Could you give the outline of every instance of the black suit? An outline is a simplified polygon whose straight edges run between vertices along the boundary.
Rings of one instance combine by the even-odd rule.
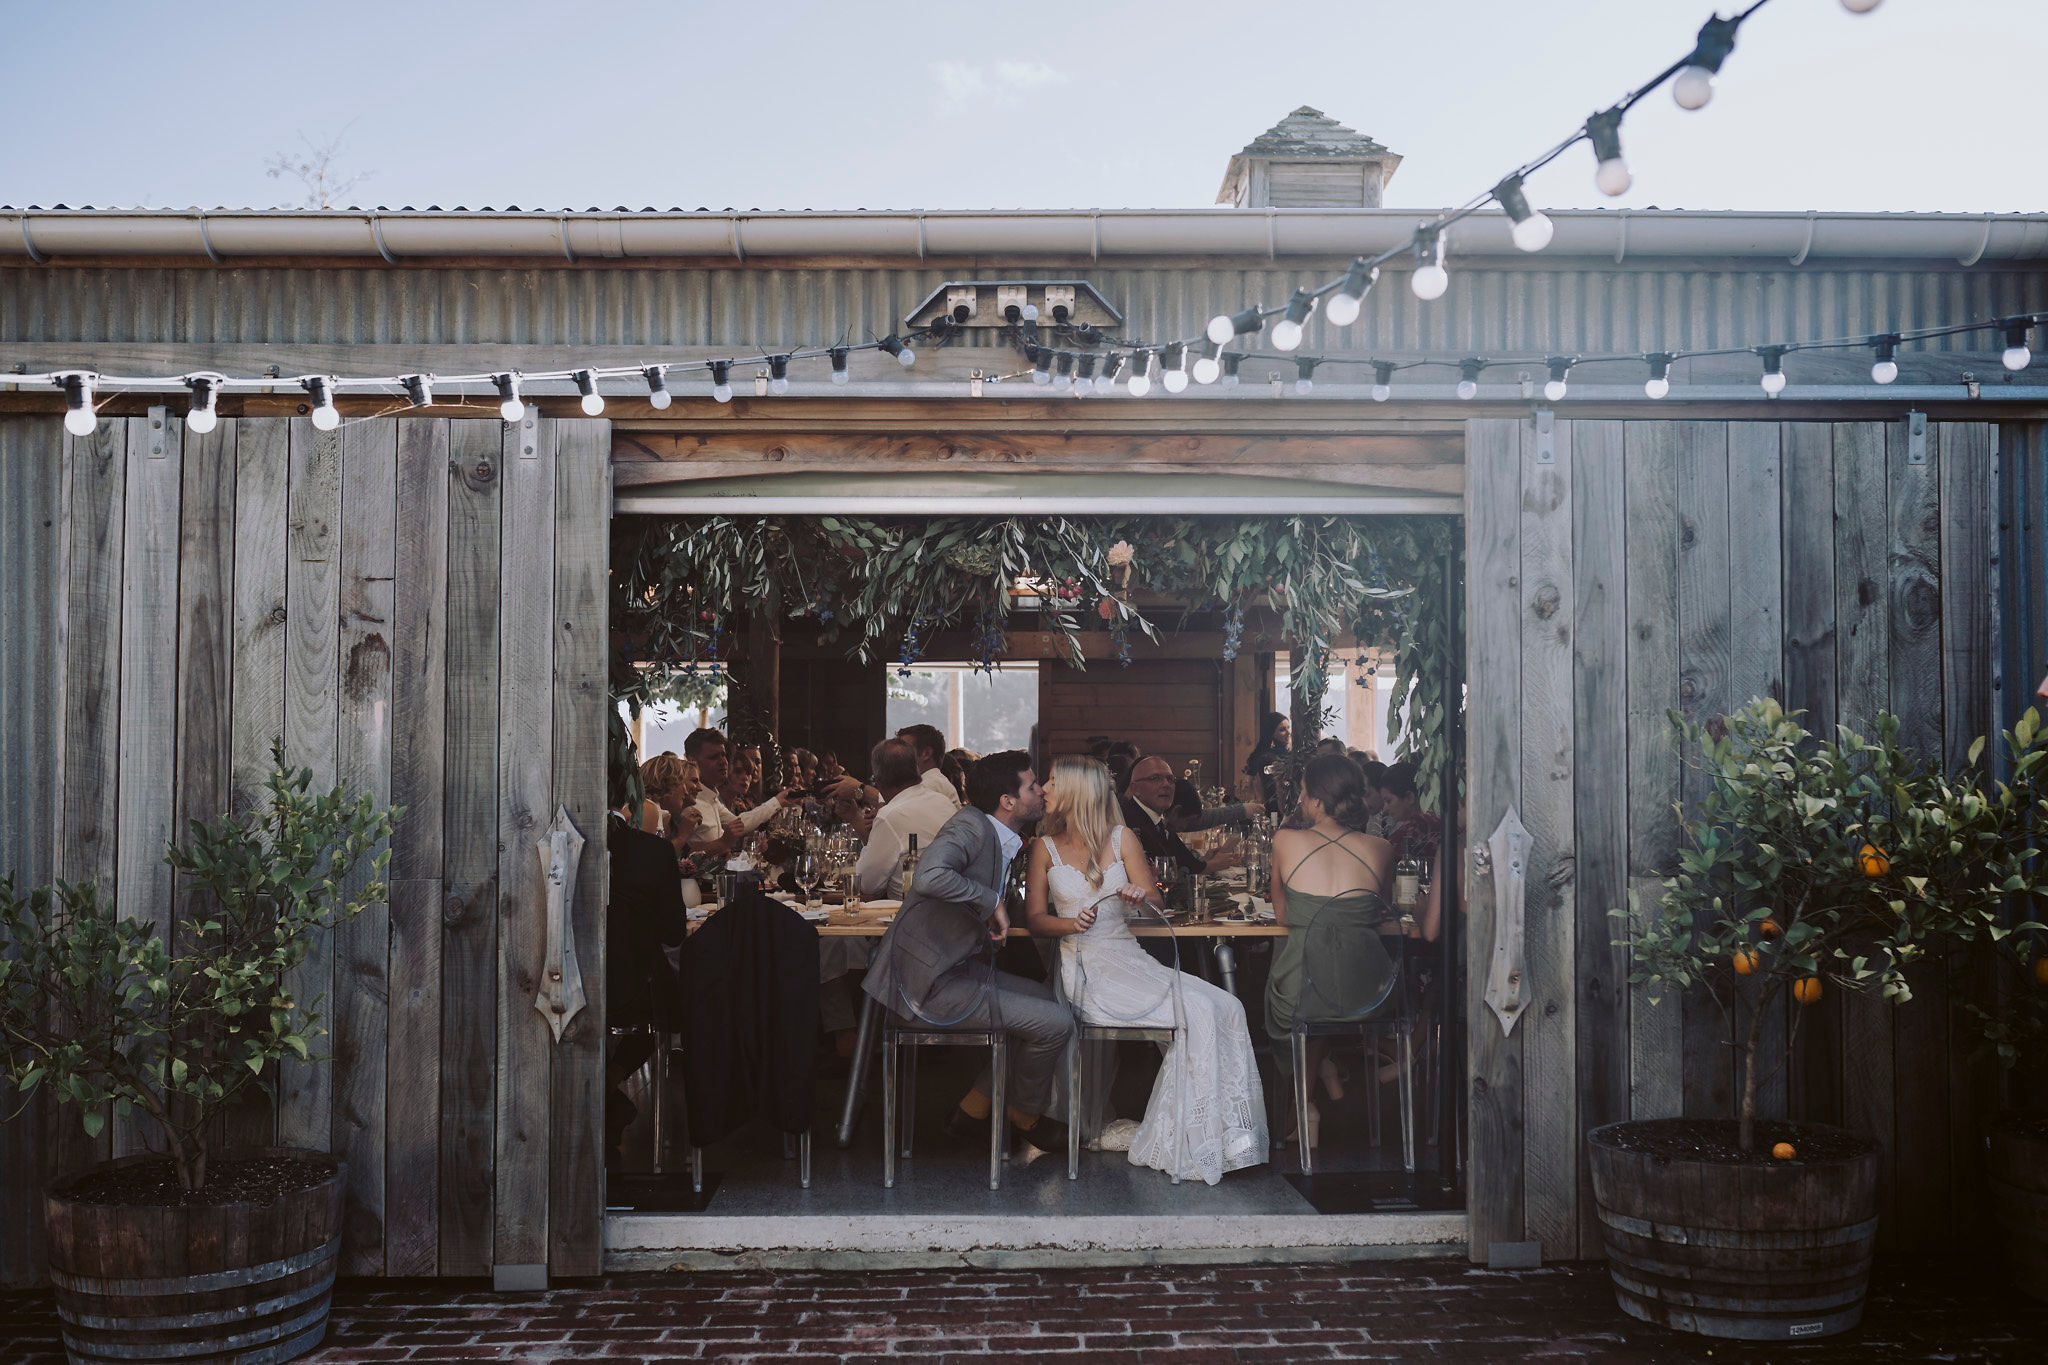
[[[818,937],[815,928],[794,911],[751,888],[709,918],[685,944],[682,965],[688,1028],[684,1067],[691,1144],[701,1147],[719,1141],[752,1118],[766,1119],[786,1134],[808,1130],[815,1110],[815,1050],[818,1026]]]
[[[1184,843],[1178,834],[1152,818],[1134,798],[1127,795],[1120,798],[1124,821],[1137,835],[1148,860],[1169,857],[1179,866],[1195,872],[1203,871],[1205,861]]]
[[[615,815],[607,820],[607,847],[610,859],[610,901],[607,917],[607,1023],[613,1026],[661,1024],[675,1028],[677,983],[661,945],[681,943],[687,927],[674,847],[660,836],[631,828]]]

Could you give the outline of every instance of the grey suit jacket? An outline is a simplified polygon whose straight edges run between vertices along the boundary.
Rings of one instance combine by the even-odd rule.
[[[1000,841],[985,813],[966,805],[943,825],[919,859],[913,882],[888,932],[879,942],[862,987],[884,1007],[904,1011],[903,997],[921,1005],[935,983],[975,959],[987,942],[988,925],[1000,905],[1004,872]]]

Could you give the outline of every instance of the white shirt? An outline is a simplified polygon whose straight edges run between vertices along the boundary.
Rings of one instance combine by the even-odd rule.
[[[1022,836],[993,815],[988,815],[984,812],[985,818],[989,820],[998,837],[1004,869],[1017,857],[1022,845]]]
[[[855,867],[856,884],[863,898],[901,898],[900,865],[910,837],[915,835],[921,850],[928,849],[939,830],[956,811],[935,792],[920,784],[901,790],[877,812],[868,840]]]
[[[1139,798],[1131,796],[1132,804],[1145,814],[1157,827],[1165,828],[1165,817],[1160,813],[1153,810]]]
[[[948,802],[951,809],[957,811],[961,805],[961,799],[951,780],[939,768],[935,767],[922,773],[919,780],[922,787],[944,797]]]
[[[782,808],[779,798],[772,797],[742,815],[735,815],[720,799],[709,786],[701,788],[696,805],[704,819],[688,841],[692,847],[707,845],[723,838],[725,825],[736,819],[740,820],[744,830],[750,832],[773,817]]]

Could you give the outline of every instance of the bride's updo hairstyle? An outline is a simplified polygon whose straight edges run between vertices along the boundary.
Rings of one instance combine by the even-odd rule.
[[[1317,800],[1331,819],[1350,830],[1363,830],[1370,814],[1366,808],[1363,775],[1357,764],[1345,754],[1330,754],[1311,759],[1304,772],[1303,795]]]
[[[1112,830],[1123,823],[1114,783],[1107,766],[1099,760],[1079,755],[1054,759],[1041,833],[1053,839],[1072,831],[1086,852],[1078,866],[1091,887],[1100,887],[1105,869],[1100,860],[1108,846]]]

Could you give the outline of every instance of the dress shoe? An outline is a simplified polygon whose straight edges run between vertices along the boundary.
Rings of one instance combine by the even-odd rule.
[[[1033,1126],[1020,1132],[1020,1140],[1046,1153],[1063,1153],[1067,1150],[1069,1139],[1068,1127],[1065,1123],[1042,1116]]]
[[[944,1121],[943,1130],[947,1137],[959,1141],[988,1141],[989,1119],[985,1117],[978,1119],[972,1117],[957,1105]]]

